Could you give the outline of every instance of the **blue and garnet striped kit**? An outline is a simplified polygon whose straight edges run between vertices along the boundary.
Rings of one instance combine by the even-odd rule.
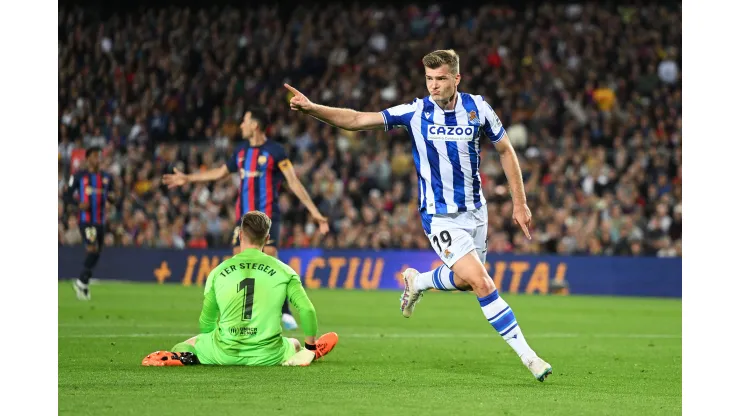
[[[236,148],[227,165],[230,172],[240,174],[241,181],[236,206],[237,225],[242,216],[249,211],[261,211],[271,218],[274,224],[279,219],[278,198],[280,187],[284,181],[284,177],[280,168],[290,164],[285,151],[281,145],[269,139],[260,146],[253,147],[247,142],[240,145]]]
[[[106,220],[106,205],[109,195],[112,191],[113,181],[110,174],[102,171],[92,172],[86,170],[82,170],[71,177],[69,192],[73,193],[77,193],[79,203],[84,203],[88,205],[88,209],[79,211],[79,223],[82,225],[96,225],[101,226],[105,224]]]

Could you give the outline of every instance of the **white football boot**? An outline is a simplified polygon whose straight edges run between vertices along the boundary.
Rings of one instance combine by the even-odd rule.
[[[404,317],[409,318],[412,314],[415,306],[422,296],[423,292],[416,289],[415,286],[415,278],[419,273],[416,269],[408,268],[403,273],[403,275],[405,286],[404,290],[400,299],[401,305],[401,310]]]
[[[527,359],[522,360],[526,367],[531,371],[534,376],[538,381],[543,382],[548,376],[552,374],[552,366],[539,357],[535,356],[535,357]]]
[[[281,319],[283,325],[286,331],[287,330],[294,330],[298,328],[298,326],[297,322],[293,316],[289,314],[285,313],[283,313]]]
[[[90,293],[89,284],[82,283],[78,278],[73,281],[73,286],[75,290],[78,299],[86,301],[91,299]]]

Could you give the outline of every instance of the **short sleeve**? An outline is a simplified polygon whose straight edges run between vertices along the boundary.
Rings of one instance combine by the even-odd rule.
[[[482,106],[481,107],[482,114],[484,118],[483,123],[483,129],[487,137],[490,139],[492,143],[496,143],[502,139],[505,133],[505,130],[502,125],[501,121],[489,104],[481,97]]]
[[[291,166],[290,161],[288,158],[288,154],[283,146],[275,142],[271,147],[270,152],[274,160],[275,165],[282,169]]]
[[[234,173],[238,171],[239,170],[238,161],[238,153],[244,150],[242,146],[240,146],[236,148],[231,156],[228,160],[226,164],[229,172]]]
[[[417,108],[417,103],[418,99],[416,99],[411,103],[398,105],[381,111],[384,121],[386,131],[396,127],[404,127],[409,128],[410,121]]]

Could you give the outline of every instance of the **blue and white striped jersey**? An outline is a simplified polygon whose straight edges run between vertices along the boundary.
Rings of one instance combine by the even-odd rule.
[[[419,211],[430,215],[470,211],[481,207],[486,201],[481,190],[479,169],[480,165],[480,137],[482,131],[494,144],[502,139],[505,133],[502,123],[491,107],[481,96],[458,92],[455,110],[444,110],[428,96],[423,99],[415,99],[412,103],[395,106],[382,111],[386,130],[395,127],[404,127],[410,134],[413,140],[412,152],[418,176],[419,200]]]

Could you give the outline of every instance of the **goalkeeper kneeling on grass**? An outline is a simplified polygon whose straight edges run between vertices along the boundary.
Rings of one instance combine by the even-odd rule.
[[[337,333],[326,333],[316,340],[317,328],[317,319],[314,307],[307,295],[296,272],[283,262],[265,254],[261,251],[269,235],[271,221],[263,212],[251,211],[243,216],[240,229],[241,253],[223,262],[210,273],[205,284],[203,308],[199,320],[201,334],[175,345],[171,351],[157,351],[144,358],[142,366],[180,366],[193,364],[261,366],[281,365],[288,366],[305,366],[329,353],[338,342]],[[305,336],[304,349],[297,339],[283,337],[281,323],[282,306],[286,296],[299,313],[301,325]]]

